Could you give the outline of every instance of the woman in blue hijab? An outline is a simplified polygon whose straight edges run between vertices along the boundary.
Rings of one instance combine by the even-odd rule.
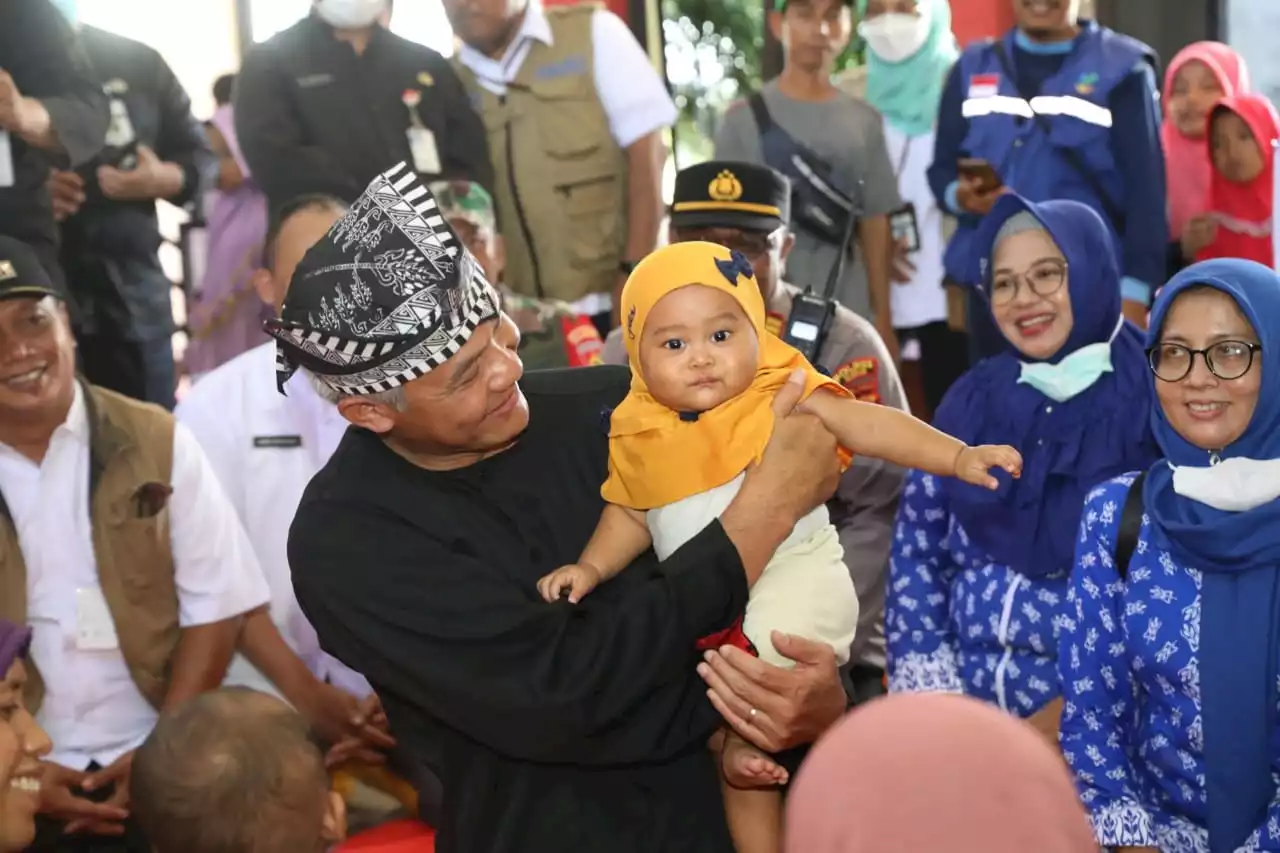
[[[1090,494],[1084,508],[1060,657],[1065,696],[1061,742],[1101,845],[1173,853],[1245,853],[1280,850],[1280,803],[1273,769],[1280,766],[1280,279],[1271,269],[1249,261],[1223,258],[1191,266],[1169,281],[1154,305],[1147,339],[1151,380],[1159,403],[1150,419],[1163,456],[1136,484],[1132,474],[1106,482]]]
[[[938,428],[971,443],[998,440],[1012,445],[1024,455],[1024,470],[1018,481],[999,475],[1000,488],[991,492],[914,471],[909,475],[898,514],[885,623],[891,691],[963,691],[1021,717],[1032,717],[1048,735],[1056,736],[1060,691],[1057,668],[1058,628],[1064,607],[1082,501],[1096,483],[1151,463],[1158,455],[1148,425],[1150,395],[1141,333],[1122,318],[1119,273],[1107,224],[1091,208],[1073,201],[1030,202],[1009,194],[985,217],[978,235],[984,259],[980,273],[991,317],[1009,344],[1004,352],[977,364],[951,388],[934,418]]]

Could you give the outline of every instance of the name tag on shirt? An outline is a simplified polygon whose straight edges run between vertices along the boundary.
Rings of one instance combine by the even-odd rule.
[[[256,436],[253,440],[253,447],[256,449],[283,449],[300,448],[302,445],[302,437],[298,435],[279,435],[275,436]]]
[[[0,131],[0,187],[7,188],[12,187],[15,182],[14,167],[12,155],[10,132],[6,131]]]
[[[434,134],[431,130],[421,127],[410,127],[407,131],[407,136],[413,159],[415,172],[429,174],[439,174],[442,170]]]
[[[919,251],[921,245],[917,216],[913,204],[908,203],[897,210],[890,213],[889,218],[893,240],[897,243],[903,243],[909,253]]]
[[[119,643],[109,607],[99,587],[93,588],[77,588],[76,593],[76,648],[82,651],[105,651],[119,649]]]

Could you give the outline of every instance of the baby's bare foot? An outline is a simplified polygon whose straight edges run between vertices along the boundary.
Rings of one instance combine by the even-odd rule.
[[[786,784],[789,778],[789,772],[766,754],[747,743],[736,738],[731,738],[722,755],[722,771],[727,782],[732,787],[750,789],[772,787]]]

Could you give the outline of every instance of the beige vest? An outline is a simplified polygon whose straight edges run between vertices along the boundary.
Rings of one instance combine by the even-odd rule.
[[[455,64],[485,123],[496,178],[495,203],[508,255],[504,281],[518,294],[574,302],[591,293],[610,293],[617,280],[625,246],[628,166],[626,154],[615,141],[595,86],[591,20],[599,4],[585,3],[546,9],[554,44],[533,41],[520,70],[503,98],[480,87],[474,74],[455,58]]]
[[[169,666],[179,639],[179,608],[169,528],[171,524],[167,496],[171,479],[174,418],[156,406],[140,403],[101,388],[85,385],[85,402],[90,425],[90,509],[93,545],[100,587],[112,616],[123,656],[140,693],[158,710],[168,690]],[[27,621],[27,570],[12,518],[6,507],[0,517],[0,616],[21,625]],[[28,709],[36,713],[44,696],[44,682],[31,662],[25,698]]]

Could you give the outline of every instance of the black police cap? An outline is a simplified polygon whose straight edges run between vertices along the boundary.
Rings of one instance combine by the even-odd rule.
[[[32,248],[27,244],[11,237],[0,235],[0,300],[25,297],[40,298],[47,296],[63,298],[63,293],[55,284]]]
[[[674,196],[671,211],[671,224],[677,228],[709,228],[720,227],[765,232],[771,232],[790,222],[791,187],[787,177],[767,166],[753,163],[719,160],[712,160],[682,169],[676,176]]]

